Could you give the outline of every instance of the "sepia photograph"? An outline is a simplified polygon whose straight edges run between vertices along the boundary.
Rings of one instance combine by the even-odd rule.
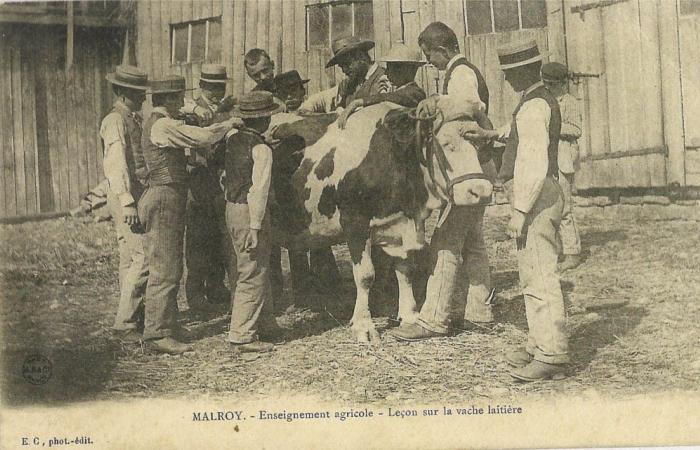
[[[638,447],[700,444],[700,0],[116,0],[0,1],[0,448],[191,449],[195,448],[402,449]]]

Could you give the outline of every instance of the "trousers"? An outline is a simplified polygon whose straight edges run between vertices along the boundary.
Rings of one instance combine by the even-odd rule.
[[[491,307],[486,302],[489,296],[491,288],[490,270],[486,248],[483,238],[482,226],[485,206],[459,206],[453,208],[440,227],[436,229],[431,240],[429,249],[432,271],[428,279],[425,302],[420,311],[418,322],[426,329],[440,333],[448,332],[451,321],[456,319],[455,314],[465,314],[468,320],[481,321],[491,321]],[[466,312],[464,306],[465,302],[458,299],[457,289],[461,283],[468,286],[468,293],[461,298],[466,298]]]
[[[107,205],[113,217],[117,239],[119,258],[119,286],[120,290],[118,307],[113,329],[119,330],[137,329],[138,311],[142,306],[149,273],[144,250],[144,241],[143,234],[133,232],[130,226],[123,221],[122,208],[116,195],[108,190],[107,197]]]
[[[177,305],[177,296],[183,272],[183,247],[187,194],[187,188],[183,183],[158,186],[149,186],[138,203],[139,215],[145,230],[144,238],[146,258],[149,270],[145,299],[145,318],[144,339],[158,339],[172,335],[177,325],[178,310]]]
[[[581,253],[581,243],[580,236],[573,214],[573,208],[572,195],[574,179],[574,173],[564,173],[560,171],[558,181],[563,192],[564,202],[563,213],[560,226],[560,232],[563,250],[564,255],[577,255]]]
[[[201,299],[206,296],[210,301],[217,301],[228,297],[228,292],[224,284],[229,258],[230,246],[225,221],[225,201],[215,176],[205,167],[196,167],[191,171],[187,204],[185,243],[185,262],[187,269],[187,275],[185,283],[185,290],[187,299],[190,303]]]
[[[246,237],[249,231],[250,219],[248,205],[228,202],[226,208],[226,222],[236,256],[237,278],[236,286],[232,293],[232,309],[228,341],[233,343],[240,344],[249,343],[257,340],[259,328],[276,326],[274,320],[269,273],[270,254],[272,245],[269,214],[263,219],[262,228],[258,234],[258,247],[252,251],[245,251],[244,246]]]
[[[544,183],[540,194],[533,207],[526,217],[523,233],[517,241],[517,255],[521,287],[524,295],[527,320],[529,331],[526,349],[536,360],[552,364],[568,363],[568,340],[566,332],[566,321],[563,297],[557,266],[558,254],[560,246],[559,227],[564,206],[564,197],[558,182],[551,177],[547,177]]]

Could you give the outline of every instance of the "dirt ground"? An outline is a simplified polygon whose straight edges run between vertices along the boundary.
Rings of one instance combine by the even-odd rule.
[[[352,313],[354,291],[348,254],[343,245],[335,248],[345,283],[332,298],[324,298],[325,309],[322,313],[282,314],[277,318],[293,338],[272,353],[246,358],[232,354],[225,340],[228,323],[225,307],[205,314],[183,311],[180,322],[195,334],[194,353],[176,357],[155,354],[141,346],[123,346],[111,334],[118,292],[116,243],[111,223],[93,223],[89,218],[56,220],[0,227],[0,258],[2,358],[2,400],[6,405],[57,404],[97,399],[125,399],[134,397],[200,395],[254,398],[281,395],[309,395],[322,399],[360,403],[460,402],[481,398],[505,401],[559,394],[574,395],[593,391],[605,396],[625,396],[641,393],[696,390],[700,389],[700,226],[697,222],[616,222],[600,217],[579,221],[587,261],[579,268],[561,276],[568,309],[573,363],[568,378],[560,382],[515,383],[508,374],[501,355],[505,349],[524,341],[527,330],[523,299],[519,292],[513,241],[505,236],[506,218],[488,216],[486,226],[494,283],[498,290],[495,328],[475,328],[456,336],[411,344],[399,343],[384,333],[380,348],[356,344],[351,339],[348,321]],[[39,353],[53,361],[53,377],[43,386],[24,381],[21,368],[28,355]],[[387,326],[386,313],[375,320],[382,333]]]

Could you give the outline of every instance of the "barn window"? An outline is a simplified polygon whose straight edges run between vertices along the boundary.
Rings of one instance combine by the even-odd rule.
[[[217,17],[208,19],[171,25],[171,64],[180,64],[196,62],[204,62],[221,63],[221,57],[222,38],[221,31],[221,18]]]
[[[546,7],[546,0],[464,0],[465,19],[467,34],[474,35],[512,31],[533,28],[543,28],[547,26]]]
[[[307,49],[314,48],[323,48],[330,47],[334,39],[352,35],[373,40],[373,23],[372,4],[371,0],[353,0],[351,1],[334,1],[310,5],[306,5],[306,35]]]

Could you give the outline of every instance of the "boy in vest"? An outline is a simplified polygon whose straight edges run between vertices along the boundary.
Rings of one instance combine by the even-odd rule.
[[[199,157],[195,154],[191,156],[188,166],[189,178],[189,188],[186,219],[185,260],[187,271],[185,290],[188,303],[192,308],[199,308],[214,304],[230,302],[230,294],[224,284],[224,278],[229,260],[229,243],[225,222],[225,202],[219,180],[219,172],[223,171],[223,162],[217,165],[219,158],[212,157],[208,158]],[[231,118],[233,103],[225,100],[227,77],[226,66],[215,64],[203,64],[199,82],[200,96],[187,107],[196,115],[199,127],[225,121]],[[235,274],[230,274],[230,284],[235,280]]]
[[[102,121],[100,130],[104,151],[103,168],[109,187],[107,195],[107,203],[114,220],[119,252],[119,279],[120,293],[118,309],[113,328],[119,335],[121,340],[128,343],[139,342],[141,335],[137,330],[138,322],[143,321],[143,297],[146,287],[148,272],[144,251],[143,236],[138,229],[140,224],[136,206],[144,188],[137,176],[137,164],[140,160],[141,136],[141,118],[137,114],[140,110],[145,99],[148,86],[147,75],[136,67],[130,66],[117,66],[115,73],[107,75],[107,79],[112,85],[115,98],[113,109]]]
[[[561,123],[561,117],[557,101],[540,80],[541,56],[534,40],[498,48],[498,56],[506,80],[516,92],[522,92],[522,97],[514,112],[508,136],[502,131],[475,128],[467,135],[474,138],[497,139],[507,143],[498,177],[503,181],[507,192],[511,192],[512,216],[508,226],[509,235],[516,239],[520,281],[524,296],[529,333],[527,345],[505,354],[506,362],[516,368],[510,373],[514,378],[525,381],[564,378],[565,364],[569,362],[564,304],[557,268],[559,240],[558,232],[564,205],[563,194],[556,178],[558,174],[557,157]]]
[[[227,200],[226,211],[226,221],[236,254],[238,275],[233,302],[229,335],[228,341],[240,352],[269,352],[275,345],[260,340],[259,332],[277,328],[272,309],[269,269],[270,250],[272,245],[268,195],[270,190],[272,163],[272,150],[264,141],[263,134],[269,126],[271,116],[284,110],[284,104],[267,91],[253,91],[243,96],[240,102],[234,109],[234,115],[243,120],[243,127],[236,133],[227,138],[225,195]]]
[[[432,273],[428,279],[425,300],[416,324],[404,324],[392,333],[398,339],[412,341],[447,335],[451,328],[460,328],[462,320],[485,323],[493,321],[490,300],[492,295],[489,262],[482,231],[485,206],[457,206],[453,205],[442,223],[435,231],[431,240],[430,250]],[[418,104],[417,113],[431,116],[440,113],[435,125],[438,129],[436,136],[440,145],[456,148],[467,144],[458,133],[463,118],[472,119],[478,118],[485,124],[489,98],[488,90],[482,75],[460,52],[456,34],[442,22],[434,22],[427,26],[419,36],[418,42],[429,63],[445,73],[441,94],[434,95]],[[468,284],[465,309],[463,299],[457,296],[461,283]]]
[[[408,46],[401,44],[394,44],[388,55],[381,60],[386,66],[386,76],[394,89],[388,92],[384,92],[353,100],[339,116],[338,124],[339,128],[344,129],[349,116],[358,109],[387,101],[406,107],[415,108],[426,96],[424,90],[415,82],[416,72],[425,63],[420,60],[420,54],[411,50]]]
[[[183,270],[183,247],[187,194],[187,153],[192,150],[205,152],[233,126],[233,120],[203,128],[189,125],[177,118],[184,103],[185,79],[175,74],[163,79],[151,82],[153,110],[143,129],[142,148],[148,187],[138,203],[139,215],[145,229],[145,245],[149,271],[145,300],[145,322],[144,337],[155,351],[179,355],[191,348],[177,340],[177,295]]]
[[[577,168],[579,155],[578,140],[581,136],[582,130],[582,115],[579,102],[576,98],[567,92],[568,68],[562,64],[553,62],[542,65],[541,74],[545,87],[556,97],[561,113],[561,129],[558,153],[559,182],[564,194],[564,210],[560,227],[564,258],[559,267],[561,272],[575,268],[581,264],[581,245],[580,236],[573,215],[572,194],[575,172]]]

